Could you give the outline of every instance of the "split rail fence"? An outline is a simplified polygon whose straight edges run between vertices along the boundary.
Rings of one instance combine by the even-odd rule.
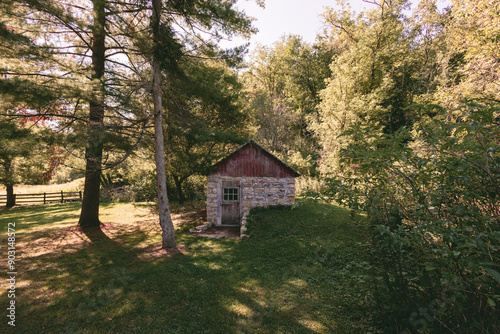
[[[47,193],[29,194],[15,194],[15,205],[45,204],[56,203],[62,203],[78,201],[82,201],[82,191],[72,192],[62,192]],[[7,195],[0,195],[0,206],[5,206],[6,202]]]

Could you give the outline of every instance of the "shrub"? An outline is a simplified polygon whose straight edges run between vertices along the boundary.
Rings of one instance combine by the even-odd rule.
[[[397,332],[403,328],[410,331],[470,333],[489,333],[500,332],[497,308],[500,304],[500,230],[499,226],[500,208],[500,132],[498,124],[499,105],[468,102],[459,109],[447,112],[438,106],[412,106],[416,116],[414,129],[403,128],[391,135],[374,135],[375,130],[358,126],[349,130],[348,134],[354,138],[354,143],[341,153],[342,177],[329,179],[329,194],[341,203],[357,211],[365,211],[371,223],[371,237],[376,258],[385,269],[383,288],[392,296],[390,300],[379,301],[390,319],[397,319]]]

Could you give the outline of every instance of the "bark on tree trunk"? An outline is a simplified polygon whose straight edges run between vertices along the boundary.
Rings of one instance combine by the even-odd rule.
[[[159,207],[159,215],[160,225],[162,229],[162,248],[176,248],[175,237],[175,232],[171,218],[167,193],[167,189],[164,144],[163,125],[162,102],[161,77],[160,63],[158,53],[158,48],[160,44],[160,30],[161,0],[153,0],[152,23],[154,48],[153,53],[153,60],[152,64],[153,76],[153,90],[152,90],[154,109],[155,154],[156,169],[157,175],[157,187]]]
[[[6,207],[9,208],[15,206],[15,198],[13,190],[13,185],[6,185],[6,191],[7,195],[6,202]]]
[[[183,204],[185,200],[184,194],[183,193],[182,184],[183,180],[178,177],[179,176],[174,175],[173,178],[176,186],[178,197],[179,204]]]
[[[13,183],[12,166],[12,162],[10,159],[6,159],[6,161],[4,161],[4,171],[5,169],[4,181],[5,183],[7,196],[6,201],[6,207],[9,208],[15,206],[15,198],[13,190]]]
[[[92,76],[94,87],[94,91],[89,106],[88,140],[86,152],[86,164],[84,190],[82,201],[82,208],[79,221],[79,227],[94,227],[100,225],[99,216],[100,182],[102,161],[103,143],[102,139],[103,135],[104,101],[104,89],[105,55],[105,29],[106,21],[105,0],[93,0],[94,20],[93,30],[92,63],[93,71]]]

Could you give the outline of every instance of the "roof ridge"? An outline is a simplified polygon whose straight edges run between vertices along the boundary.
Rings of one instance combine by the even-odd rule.
[[[223,163],[241,151],[246,147],[250,145],[252,145],[267,155],[272,159],[276,161],[282,165],[295,177],[301,176],[300,175],[296,170],[280,159],[266,149],[262,146],[252,139],[249,140],[249,141],[242,145],[230,154],[218,162],[213,166],[214,170]]]

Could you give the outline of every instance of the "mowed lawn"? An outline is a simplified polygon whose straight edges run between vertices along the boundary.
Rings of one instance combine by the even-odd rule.
[[[279,207],[253,211],[249,229],[250,239],[211,239],[190,234],[187,229],[199,221],[199,217],[188,210],[176,211],[178,253],[159,251],[161,238],[157,220],[148,203],[102,204],[101,216],[104,223],[103,231],[84,234],[76,228],[80,204],[21,207],[8,210],[0,210],[1,242],[2,258],[6,259],[7,240],[6,227],[9,222],[16,222],[17,279],[16,286],[16,330],[7,326],[8,317],[2,315],[1,332],[38,333],[357,333],[378,332],[373,326],[373,297],[370,281],[372,270],[367,259],[367,245],[355,224],[351,222],[347,211],[339,207],[312,202],[293,208]],[[0,304],[5,314],[9,300],[4,278],[0,293]]]

